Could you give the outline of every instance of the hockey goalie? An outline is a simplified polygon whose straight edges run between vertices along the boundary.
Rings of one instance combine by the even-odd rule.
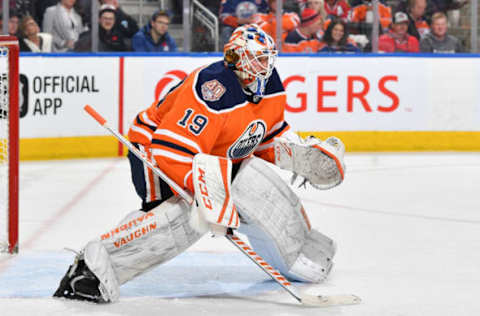
[[[331,271],[336,248],[333,240],[311,227],[302,203],[287,183],[268,164],[291,171],[294,177],[321,190],[333,188],[343,181],[345,171],[344,158],[344,145],[338,138],[332,137],[323,141],[314,137],[303,140],[293,133],[284,118],[286,99],[284,88],[274,65],[277,55],[273,40],[254,23],[237,28],[224,48],[224,58],[194,71],[164,97],[137,115],[129,131],[129,139],[135,146],[172,180],[194,196],[194,203],[188,204],[165,182],[159,178],[135,155],[128,154],[134,187],[142,202],[141,208],[126,215],[117,226],[90,242],[78,253],[53,296],[101,303],[118,301],[120,286],[139,275],[179,255],[208,232],[221,236],[232,229],[245,234],[255,251],[290,280],[309,282],[323,282]]]

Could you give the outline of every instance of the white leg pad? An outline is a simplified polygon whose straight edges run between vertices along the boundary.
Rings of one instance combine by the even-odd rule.
[[[173,258],[184,251],[199,239],[203,235],[196,232],[189,224],[190,206],[180,198],[174,196],[149,212],[135,211],[131,212],[122,220],[118,226],[102,235],[99,239],[90,242],[85,249],[86,257],[90,253],[97,253],[101,255],[92,255],[92,259],[86,262],[88,266],[112,295],[118,298],[118,286],[147,271],[155,266]]]
[[[100,282],[99,289],[105,302],[115,302],[119,297],[119,286],[118,281],[110,261],[109,256],[105,248],[100,241],[94,240],[87,244],[83,252],[85,262],[92,272],[96,275]]]
[[[242,220],[239,231],[247,236],[254,250],[268,262],[290,279],[308,282],[321,282],[326,278],[332,267],[332,259],[336,250],[335,243],[328,237],[311,228],[307,216],[299,199],[286,183],[263,161],[257,158],[250,158],[244,162],[232,185],[232,195]]]
[[[324,281],[330,272],[333,266],[332,259],[336,250],[336,245],[333,240],[322,234],[313,228],[307,236],[307,238],[297,259],[291,268],[289,273],[295,275],[297,280],[308,281],[316,283]]]

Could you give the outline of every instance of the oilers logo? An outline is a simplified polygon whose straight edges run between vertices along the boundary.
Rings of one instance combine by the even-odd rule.
[[[256,147],[260,144],[264,137],[266,132],[266,124],[261,120],[255,120],[249,124],[247,128],[237,140],[233,144],[228,150],[228,157],[232,159],[238,159],[246,157],[253,152]]]
[[[236,12],[235,13],[238,18],[248,18],[257,13],[257,5],[251,2],[245,1],[240,3],[239,3],[236,8]]]

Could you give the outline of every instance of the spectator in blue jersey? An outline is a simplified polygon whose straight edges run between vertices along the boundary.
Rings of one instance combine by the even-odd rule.
[[[170,18],[166,11],[161,10],[154,13],[151,19],[141,30],[136,33],[132,39],[132,50],[138,52],[173,52],[177,50],[177,47],[175,41],[168,33],[168,29],[170,21]]]
[[[354,44],[354,42],[349,40],[349,36],[347,28],[345,22],[339,19],[335,19],[330,22],[326,30],[321,43],[322,45],[318,52],[325,53],[338,53],[345,52],[356,53],[360,52],[359,48]]]
[[[237,27],[245,24],[256,23],[256,13],[267,13],[269,8],[267,0],[222,0],[220,8],[221,34],[221,44],[222,46],[227,43],[234,29]]]

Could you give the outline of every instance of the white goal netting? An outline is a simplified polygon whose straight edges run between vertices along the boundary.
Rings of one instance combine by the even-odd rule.
[[[8,55],[9,51],[7,47],[0,46],[0,253],[8,251],[9,211],[9,147],[10,143],[9,136],[9,130],[10,126],[9,119],[9,98],[8,75],[9,68],[8,65]]]

